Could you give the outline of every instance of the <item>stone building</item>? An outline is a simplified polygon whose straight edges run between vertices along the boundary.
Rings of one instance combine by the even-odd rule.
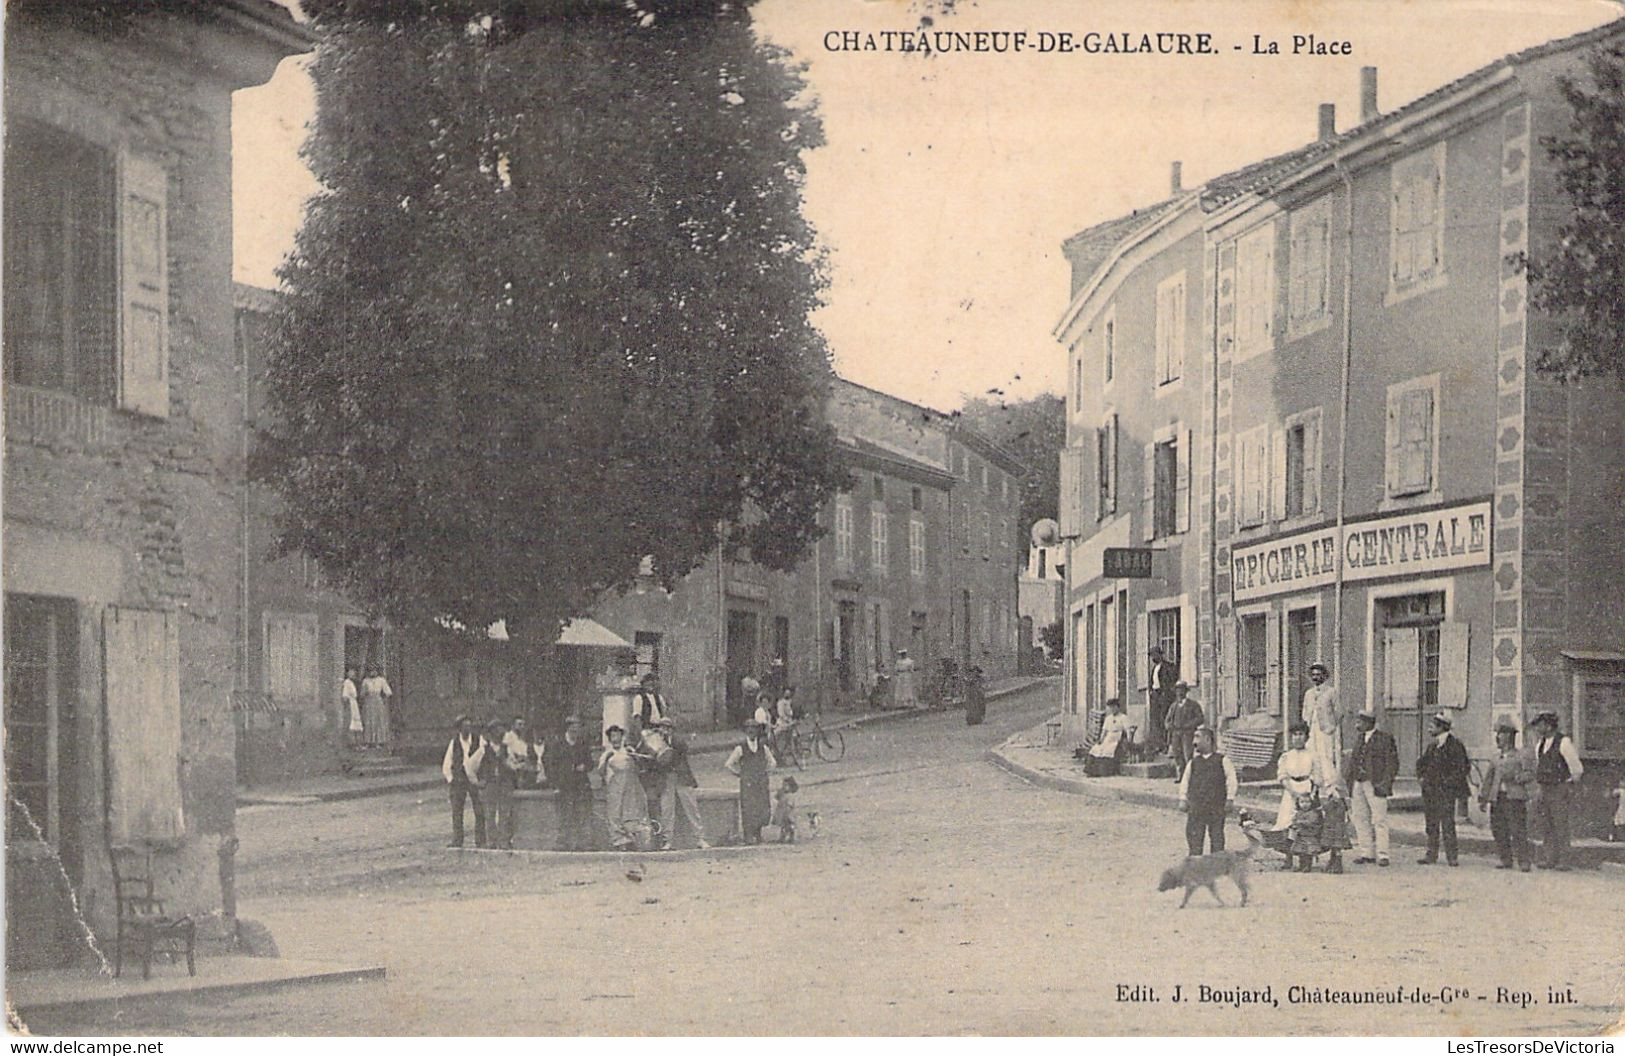
[[[1374,709],[1399,742],[1404,772],[1413,774],[1427,715],[1445,708],[1475,758],[1491,754],[1493,719],[1555,709],[1589,765],[1585,796],[1597,808],[1625,753],[1625,616],[1610,600],[1625,586],[1625,567],[1611,557],[1624,541],[1625,400],[1612,380],[1562,385],[1529,369],[1535,354],[1555,340],[1554,322],[1527,308],[1527,278],[1514,259],[1552,245],[1567,207],[1541,140],[1569,121],[1555,78],[1582,74],[1586,48],[1625,36],[1623,21],[1509,56],[1387,114],[1378,110],[1375,68],[1364,71],[1359,124],[1339,134],[1331,105],[1320,107],[1318,137],[1306,147],[1227,174],[1068,240],[1075,295],[1057,331],[1070,356],[1069,447],[1064,457],[1063,534],[1070,538],[1068,605],[1078,658],[1068,681],[1071,733],[1102,698],[1132,684],[1143,730],[1158,720],[1146,713],[1142,653],[1168,643],[1215,721],[1283,726],[1297,716],[1310,662],[1329,663],[1347,710]],[[1153,546],[1151,579],[1104,579],[1103,548]]]
[[[81,921],[109,935],[114,912],[109,856],[114,848],[153,849],[159,887],[171,908],[217,925],[233,897],[224,880],[235,848],[233,696],[240,687],[242,512],[241,378],[232,353],[231,92],[268,80],[280,60],[311,45],[282,6],[260,0],[219,0],[104,24],[69,19],[42,4],[8,12],[5,84],[5,481],[4,488],[8,967],[59,963],[83,947]]]
[[[978,664],[990,679],[1014,672],[1016,663],[1016,511],[1024,468],[1016,459],[952,417],[838,378],[825,411],[837,434],[854,487],[831,502],[821,515],[826,534],[792,573],[777,573],[721,553],[668,593],[652,582],[601,603],[592,616],[635,647],[637,672],[656,671],[679,716],[695,726],[725,726],[743,720],[750,706],[740,688],[745,676],[763,677],[778,659],[801,700],[827,707],[867,700],[894,676],[899,650],[906,649],[919,668],[918,684],[928,685],[947,659],[961,670]]]

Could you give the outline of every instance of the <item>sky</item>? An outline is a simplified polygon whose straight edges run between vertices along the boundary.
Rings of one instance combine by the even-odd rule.
[[[1513,51],[1625,16],[1617,0],[1105,0],[959,0],[942,11],[942,0],[760,0],[753,9],[761,34],[801,62],[825,129],[826,145],[808,154],[804,208],[830,258],[828,302],[815,316],[843,376],[946,411],[970,396],[995,393],[1014,400],[1063,387],[1066,355],[1050,334],[1067,305],[1069,275],[1059,244],[1075,231],[1167,197],[1171,161],[1182,162],[1184,187],[1314,139],[1318,103],[1336,104],[1339,132],[1355,123],[1361,66],[1378,66],[1379,106],[1387,111]],[[238,92],[234,102],[235,271],[238,281],[274,287],[274,270],[289,249],[315,182],[298,157],[315,102],[304,59],[289,59],[268,85]],[[842,50],[838,34],[917,30],[924,14],[937,30],[1026,32],[1021,54]],[[1117,36],[1164,32],[1211,33],[1213,55],[1100,54],[1080,50],[1088,33]],[[1294,36],[1347,44],[1350,54],[1293,54]],[[1040,52],[1042,34],[1071,33],[1077,50]],[[1255,54],[1254,38],[1278,42],[1282,55]]]

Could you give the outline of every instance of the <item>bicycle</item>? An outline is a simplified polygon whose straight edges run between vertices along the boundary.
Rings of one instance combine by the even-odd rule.
[[[794,743],[791,753],[799,768],[809,752],[823,762],[832,763],[840,761],[844,756],[846,747],[843,733],[838,729],[825,729],[817,717],[810,719],[810,728],[797,727],[792,739]]]

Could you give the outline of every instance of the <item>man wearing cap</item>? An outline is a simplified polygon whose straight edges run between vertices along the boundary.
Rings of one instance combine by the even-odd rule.
[[[1517,725],[1508,717],[1504,716],[1496,721],[1494,729],[1499,756],[1490,762],[1481,783],[1478,798],[1481,807],[1489,810],[1492,832],[1500,858],[1499,869],[1512,869],[1515,860],[1521,870],[1527,872],[1531,869],[1527,827],[1526,803],[1535,780],[1535,768],[1529,754],[1516,747]]]
[[[1309,674],[1312,686],[1304,692],[1301,704],[1301,719],[1310,726],[1310,734],[1307,746],[1310,752],[1316,756],[1324,773],[1336,773],[1338,729],[1341,711],[1336,688],[1330,683],[1328,665],[1318,661],[1310,665]]]
[[[659,811],[664,837],[669,848],[677,849],[683,840],[685,826],[692,834],[692,838],[700,848],[709,847],[697,798],[697,781],[692,771],[687,740],[680,732],[675,721],[668,716],[661,720],[661,729],[667,745],[666,778],[659,801]]]
[[[558,792],[558,836],[557,849],[568,851],[590,850],[592,846],[589,827],[591,817],[592,795],[589,778],[594,762],[594,748],[582,736],[582,721],[574,714],[567,717],[563,735],[545,746],[542,759],[548,783]]]
[[[1538,737],[1535,746],[1536,793],[1533,799],[1534,827],[1541,837],[1542,855],[1541,867],[1565,872],[1569,868],[1563,861],[1569,842],[1571,805],[1574,785],[1585,772],[1572,741],[1560,732],[1556,713],[1542,710],[1531,724]]]
[[[1353,861],[1357,864],[1376,864],[1384,868],[1390,864],[1390,836],[1387,814],[1388,802],[1399,767],[1397,746],[1392,735],[1378,729],[1375,712],[1367,710],[1357,716],[1358,739],[1345,761],[1344,778],[1350,790],[1359,854]]]
[[[1419,760],[1417,770],[1420,782],[1425,819],[1427,851],[1418,864],[1436,864],[1441,840],[1449,866],[1458,866],[1458,847],[1455,820],[1456,803],[1468,797],[1470,764],[1465,748],[1451,731],[1452,721],[1448,713],[1441,711],[1430,719],[1430,741]]]
[[[1179,678],[1178,666],[1167,660],[1161,646],[1152,646],[1148,651],[1150,666],[1148,674],[1148,722],[1161,722],[1174,698],[1174,687]],[[1148,731],[1152,736],[1146,739],[1154,739],[1155,731]]]
[[[1233,765],[1224,755],[1215,752],[1215,735],[1211,728],[1202,725],[1194,733],[1194,754],[1184,769],[1180,784],[1180,809],[1187,813],[1186,833],[1188,853],[1193,857],[1202,855],[1205,834],[1211,852],[1216,853],[1225,850],[1224,824],[1227,812],[1238,791],[1238,777]]]
[[[471,801],[475,818],[476,845],[482,847],[486,844],[486,825],[479,790],[473,783],[466,764],[479,747],[473,721],[468,715],[459,715],[454,723],[454,733],[443,756],[442,772],[448,787],[452,816],[452,837],[449,847],[462,848],[464,841],[464,806]]]
[[[1164,715],[1164,725],[1169,734],[1170,749],[1175,765],[1174,780],[1179,781],[1185,770],[1186,763],[1193,757],[1193,744],[1195,731],[1205,723],[1205,713],[1200,703],[1188,697],[1189,685],[1183,681],[1175,681],[1173,688],[1173,698]]]

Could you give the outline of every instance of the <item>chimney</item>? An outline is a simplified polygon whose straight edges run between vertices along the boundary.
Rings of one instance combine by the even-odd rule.
[[[1380,116],[1377,98],[1377,66],[1363,66],[1360,72],[1360,123],[1366,123]]]
[[[1321,103],[1318,109],[1318,141],[1324,143],[1336,137],[1335,103]]]
[[[1170,179],[1170,196],[1178,196],[1182,191],[1182,163],[1178,161],[1171,162]]]

